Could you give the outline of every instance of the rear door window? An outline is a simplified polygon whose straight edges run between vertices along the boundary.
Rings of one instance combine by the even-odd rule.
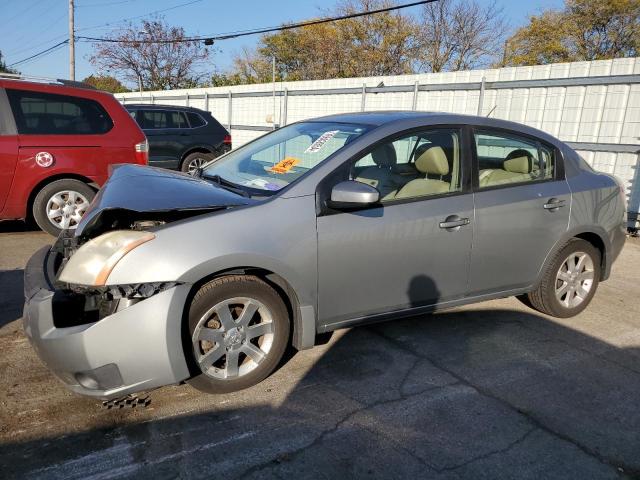
[[[137,118],[140,124],[141,128],[148,129],[186,128],[189,128],[185,114],[183,112],[162,110],[142,110],[138,112]]]
[[[105,109],[97,102],[90,99],[54,94],[11,89],[6,90],[15,119],[19,134],[70,135],[97,134],[104,134],[112,129],[113,123]]]

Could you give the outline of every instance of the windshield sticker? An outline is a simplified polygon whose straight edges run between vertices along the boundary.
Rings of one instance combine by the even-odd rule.
[[[319,151],[325,144],[339,132],[339,130],[332,131],[328,131],[323,134],[304,151],[304,153],[315,153]]]
[[[287,157],[282,160],[276,164],[272,166],[268,171],[279,174],[285,174],[289,172],[296,165],[300,163],[299,159],[292,157]]]

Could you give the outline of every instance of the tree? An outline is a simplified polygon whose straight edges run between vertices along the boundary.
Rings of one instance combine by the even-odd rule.
[[[521,28],[507,41],[506,63],[512,65],[527,65],[557,62],[608,59],[622,57],[637,56],[640,52],[640,0],[565,0],[564,10],[558,11],[547,11],[537,16],[530,17],[528,25]]]
[[[121,93],[130,91],[119,81],[115,78],[111,76],[103,75],[90,75],[82,80],[82,82],[90,85],[100,90],[106,91],[112,93]]]
[[[1,51],[0,52],[0,73],[5,73],[16,74],[20,73],[18,71],[7,66],[4,60],[3,59],[3,55]]]
[[[276,58],[277,78],[285,80],[301,80],[412,73],[415,50],[413,42],[415,36],[415,22],[409,17],[397,11],[296,28],[262,36],[256,50],[244,49],[234,60],[232,75],[246,83],[272,81],[272,57]],[[328,15],[344,15],[362,11],[383,8],[394,4],[389,0],[343,0],[334,11],[324,12]]]
[[[466,70],[488,65],[494,60],[502,49],[507,28],[501,11],[494,2],[484,7],[474,1],[450,0],[442,0],[422,6],[418,38],[420,70],[427,70],[433,72]]]
[[[204,76],[200,70],[209,55],[208,51],[200,41],[181,41],[187,38],[184,29],[180,27],[170,27],[160,16],[150,20],[144,20],[137,24],[130,23],[125,29],[111,35],[107,38],[116,41],[103,41],[94,43],[94,52],[88,60],[101,71],[118,73],[132,85],[141,84],[142,88],[156,90],[195,87]],[[159,43],[150,43],[155,40]]]

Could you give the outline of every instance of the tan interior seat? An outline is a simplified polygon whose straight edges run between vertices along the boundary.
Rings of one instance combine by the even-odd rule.
[[[511,152],[507,157],[503,163],[503,169],[490,169],[480,171],[479,178],[479,183],[480,187],[510,183],[514,183],[532,180],[537,175],[532,155],[527,150],[519,149]]]
[[[450,183],[437,179],[427,178],[428,175],[434,175],[442,177],[448,175],[450,170],[448,161],[445,153],[442,147],[426,145],[423,151],[416,156],[415,164],[416,168],[425,177],[412,180],[406,184],[395,194],[393,198],[408,198],[450,192]]]
[[[371,156],[375,166],[368,167],[361,172],[355,180],[359,182],[368,184],[378,189],[382,198],[397,190],[402,183],[400,176],[396,174],[393,170],[397,163],[397,158],[395,149],[392,144],[384,144],[372,151]]]

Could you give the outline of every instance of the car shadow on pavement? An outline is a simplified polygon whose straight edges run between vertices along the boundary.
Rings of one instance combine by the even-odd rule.
[[[39,231],[39,229],[34,223],[21,221],[0,221],[0,233],[7,233],[24,232]]]
[[[0,270],[0,328],[22,316],[22,308],[24,300],[23,285],[24,269],[16,269],[14,270]]]
[[[94,415],[86,431],[59,436],[46,434],[46,417],[39,439],[1,444],[0,468],[5,478],[214,478],[357,478],[606,478],[635,477],[640,471],[640,410],[637,405],[640,388],[640,352],[636,349],[619,349],[571,328],[571,321],[555,321],[529,311],[476,308],[398,320],[339,332],[319,353],[307,350],[262,383],[245,391],[216,396],[196,395],[188,386],[170,387],[152,393],[159,415],[169,398],[178,405],[190,397],[197,399],[187,411],[152,419],[134,411],[104,411]],[[74,406],[88,400],[68,396],[66,422],[74,422]],[[304,366],[306,357],[318,357],[310,368]],[[300,379],[289,388],[290,378]]]

